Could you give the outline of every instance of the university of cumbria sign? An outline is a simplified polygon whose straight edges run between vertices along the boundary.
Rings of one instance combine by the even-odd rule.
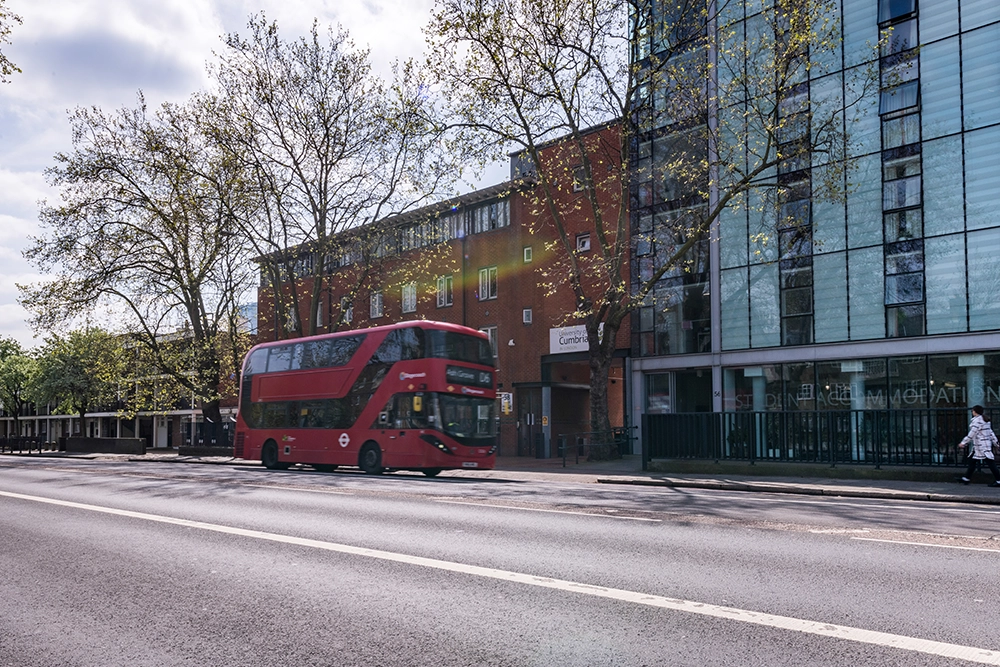
[[[556,354],[574,352],[586,352],[589,348],[589,341],[587,332],[584,325],[577,325],[575,326],[556,328],[550,329],[550,354]],[[598,329],[603,336],[603,322]]]

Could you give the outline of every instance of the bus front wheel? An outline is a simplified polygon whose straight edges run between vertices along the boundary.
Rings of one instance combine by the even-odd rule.
[[[381,452],[379,446],[373,442],[369,442],[364,445],[359,454],[359,466],[364,473],[372,475],[377,475],[382,473],[383,469],[381,461]]]
[[[444,469],[440,468],[425,468],[420,470],[425,476],[430,477],[434,477],[438,475]]]
[[[280,464],[278,458],[278,450],[277,445],[274,441],[270,440],[263,445],[261,452],[261,461],[265,468],[272,470],[279,469]]]

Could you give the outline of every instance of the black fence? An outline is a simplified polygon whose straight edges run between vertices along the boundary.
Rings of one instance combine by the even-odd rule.
[[[910,466],[953,466],[961,463],[962,455],[957,445],[967,433],[971,414],[966,409],[935,409],[887,410],[696,413],[643,416],[642,443],[644,467],[652,458],[748,461],[771,461],[811,463]]]

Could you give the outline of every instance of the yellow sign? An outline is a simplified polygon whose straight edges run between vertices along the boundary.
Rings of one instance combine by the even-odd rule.
[[[549,424],[549,420],[548,416],[542,416],[542,426],[548,426]]]
[[[413,396],[413,412],[422,412],[422,396]]]
[[[505,392],[501,392],[499,395],[501,406],[501,412],[506,415],[512,414],[512,393]]]

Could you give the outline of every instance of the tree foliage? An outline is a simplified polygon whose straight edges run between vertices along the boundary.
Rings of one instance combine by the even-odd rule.
[[[11,32],[13,24],[22,24],[22,18],[18,15],[10,11],[6,6],[6,0],[0,0],[0,44],[11,44],[9,36]],[[8,83],[12,74],[21,72],[20,68],[15,65],[1,50],[0,52],[0,83]]]
[[[19,421],[19,416],[24,406],[32,401],[32,387],[37,371],[37,362],[33,357],[25,352],[17,341],[8,337],[0,337],[0,406],[13,418],[15,434],[20,434]]]
[[[411,62],[395,65],[395,81],[388,85],[372,73],[367,51],[355,47],[345,30],[322,32],[315,22],[308,36],[290,41],[281,38],[277,25],[258,15],[250,18],[247,37],[229,34],[212,70],[219,90],[214,138],[243,172],[253,193],[234,214],[240,231],[251,243],[262,268],[262,284],[273,293],[275,332],[279,335],[315,334],[321,323],[321,303],[329,288],[323,278],[346,254],[366,258],[348,291],[355,296],[378,269],[381,249],[392,241],[385,228],[376,226],[348,235],[343,232],[425,203],[457,175],[446,161],[421,71]],[[340,321],[339,312],[330,312],[331,329]]]
[[[220,390],[227,371],[245,351],[246,341],[239,339],[239,308],[252,282],[245,242],[233,225],[231,212],[244,193],[240,170],[203,134],[204,99],[197,97],[182,105],[165,104],[154,114],[149,114],[140,96],[139,106],[108,114],[98,109],[78,109],[71,114],[74,151],[56,155],[56,165],[46,171],[50,182],[63,194],[60,205],[43,205],[40,217],[44,232],[25,255],[53,280],[22,288],[22,303],[33,313],[35,326],[48,329],[105,308],[151,363],[153,373],[164,375],[202,402],[207,419],[218,421]]]
[[[66,413],[79,415],[82,430],[86,414],[100,407],[108,407],[115,404],[122,389],[122,379],[126,373],[127,356],[120,337],[97,328],[88,327],[72,331],[64,336],[54,335],[47,339],[39,354],[36,376],[32,384],[32,397],[38,403],[51,403]]]
[[[775,219],[788,187],[779,176],[783,164],[818,165],[812,196],[841,196],[846,189],[844,148],[851,119],[847,112],[870,92],[871,71],[860,72],[858,84],[849,83],[842,97],[797,94],[840,47],[834,2],[827,0],[786,0],[768,5],[750,20],[742,20],[745,3],[684,0],[654,3],[649,0],[438,0],[427,32],[430,65],[449,104],[452,124],[483,159],[496,159],[511,149],[522,154],[540,225],[554,225],[558,241],[552,246],[561,258],[559,280],[542,278],[553,290],[566,283],[573,291],[577,307],[570,320],[586,325],[590,342],[592,429],[608,431],[607,376],[621,324],[638,308],[651,304],[660,311],[680,306],[674,299],[656,302],[654,288],[661,279],[707,270],[710,233],[724,210],[752,206],[762,221],[756,237],[765,244],[777,237]],[[655,229],[636,229],[629,246],[629,208],[653,205],[654,199],[662,204]],[[583,223],[592,231],[591,255],[580,253],[569,230]],[[629,262],[635,244],[658,247],[641,260],[638,275],[630,281]],[[607,124],[619,128],[616,141],[588,142],[593,128]],[[619,206],[605,206],[608,196]]]

